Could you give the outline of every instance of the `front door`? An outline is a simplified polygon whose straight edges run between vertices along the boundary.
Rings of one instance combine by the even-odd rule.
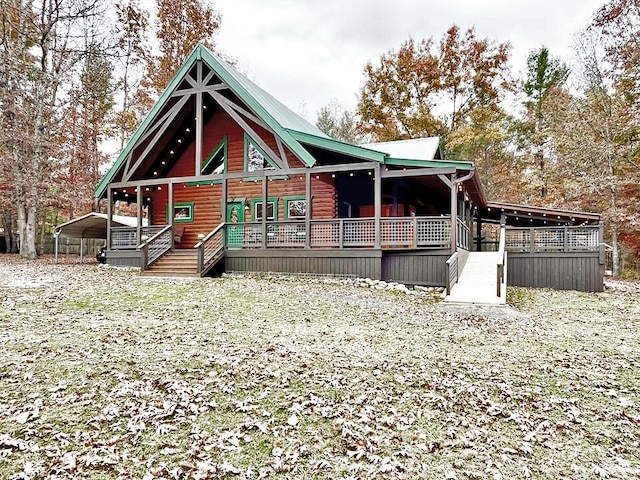
[[[226,219],[227,225],[227,247],[232,248],[242,248],[244,237],[244,227],[240,225],[233,225],[244,222],[244,202],[233,202],[228,202],[227,205]]]

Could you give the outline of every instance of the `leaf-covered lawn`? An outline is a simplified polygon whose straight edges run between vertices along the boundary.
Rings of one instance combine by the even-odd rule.
[[[517,310],[458,309],[441,305],[433,292],[410,294],[361,287],[339,280],[237,276],[208,279],[160,279],[140,277],[137,272],[78,265],[52,265],[49,261],[23,262],[5,254],[0,259],[0,478],[302,478],[510,479],[531,478],[638,478],[640,474],[640,290],[631,283],[601,294],[518,289],[508,291]]]

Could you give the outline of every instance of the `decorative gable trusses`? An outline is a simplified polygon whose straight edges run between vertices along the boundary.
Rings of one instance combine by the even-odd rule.
[[[289,167],[286,148],[309,167],[315,165],[315,159],[293,136],[286,127],[294,126],[315,135],[325,135],[289,110],[276,100],[215,56],[204,46],[198,45],[175,76],[131,139],[115,163],[96,188],[96,197],[105,196],[107,186],[119,174],[121,182],[127,182],[144,170],[152,154],[158,152],[158,145],[166,145],[168,134],[174,132],[176,124],[185,124],[185,111],[191,112],[192,118],[178,142],[184,144],[195,140],[195,173],[206,175],[202,170],[203,162],[202,143],[206,104],[211,99],[239,125],[272,166],[278,169],[285,169]],[[256,125],[273,134],[277,148],[275,152],[255,130]],[[166,155],[177,155],[177,150],[167,147]],[[188,104],[195,99],[195,105]],[[157,169],[151,173],[158,175]]]

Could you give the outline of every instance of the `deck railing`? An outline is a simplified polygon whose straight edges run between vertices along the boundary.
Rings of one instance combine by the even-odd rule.
[[[462,248],[469,251],[470,234],[470,230],[469,226],[458,216],[457,221],[456,243],[458,248]]]
[[[506,289],[506,276],[507,262],[506,239],[506,232],[505,227],[501,227],[500,234],[498,251],[497,270],[496,283],[497,287],[496,291],[497,297],[501,297],[503,289],[503,284]]]
[[[134,250],[143,241],[138,242],[137,235],[137,227],[111,227],[111,250]],[[156,226],[146,226],[141,228],[141,236],[144,237],[150,238],[166,227],[164,225]]]
[[[560,227],[537,227],[529,228],[507,227],[506,232],[506,250],[512,252],[536,253],[541,252],[568,252],[597,251],[600,246],[599,225],[574,227],[570,226]]]
[[[304,247],[308,244],[312,248],[327,248],[374,247],[376,242],[376,223],[374,218],[347,218],[343,219],[310,220],[310,241],[308,242],[305,221],[271,221],[266,223],[266,238],[264,245],[268,248],[287,248]],[[380,222],[380,245],[384,248],[446,248],[450,245],[451,227],[449,217],[437,216],[439,217],[404,217],[382,218]],[[259,248],[263,246],[263,226],[262,222],[246,222],[234,224],[227,224],[227,245],[231,248]]]

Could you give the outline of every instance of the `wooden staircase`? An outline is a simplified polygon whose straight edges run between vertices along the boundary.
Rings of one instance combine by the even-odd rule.
[[[174,250],[165,254],[140,274],[144,276],[190,277],[200,277],[198,270],[198,251],[195,249],[188,249],[184,250]]]

